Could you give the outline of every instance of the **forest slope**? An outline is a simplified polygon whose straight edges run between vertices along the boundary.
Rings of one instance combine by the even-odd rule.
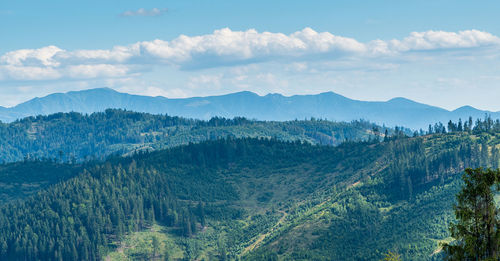
[[[78,113],[58,113],[47,116],[29,117],[7,124],[0,123],[0,161],[8,162],[22,160],[26,158],[37,159],[50,158],[59,161],[80,161],[94,158],[103,159],[108,155],[114,153],[122,155],[138,150],[151,150],[172,147],[185,144],[228,137],[256,137],[277,138],[281,140],[303,140],[314,144],[337,145],[347,140],[355,141],[366,140],[374,137],[373,128],[378,130],[379,137],[386,129],[367,122],[359,121],[349,123],[320,120],[308,120],[281,122],[272,122],[254,121],[243,118],[226,119],[222,118],[213,118],[207,121],[194,120],[164,115],[156,115],[111,109],[102,112],[85,115]]]
[[[447,224],[452,218],[453,196],[460,186],[459,177],[464,168],[480,166],[498,167],[500,135],[495,133],[478,132],[474,134],[460,132],[411,138],[400,137],[384,142],[352,142],[333,147],[265,139],[230,139],[204,142],[160,151],[110,158],[106,162],[85,166],[77,176],[52,186],[22,201],[9,203],[0,209],[0,255],[12,259],[37,258],[74,260],[83,258],[89,260],[101,258],[124,246],[151,244],[147,236],[156,236],[162,249],[160,253],[140,252],[148,258],[154,256],[190,259],[235,258],[258,260],[265,258],[299,260],[377,260],[388,250],[399,252],[405,258],[424,260],[436,258],[437,242],[448,237]],[[128,256],[141,259],[145,256]]]

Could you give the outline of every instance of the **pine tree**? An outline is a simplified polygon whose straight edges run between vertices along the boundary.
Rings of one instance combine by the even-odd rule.
[[[462,124],[462,120],[460,118],[457,126],[457,130],[458,132],[462,132],[463,130]]]
[[[457,203],[454,207],[457,223],[450,223],[450,232],[455,241],[449,244],[443,244],[443,248],[446,254],[446,260],[497,260],[500,256],[498,252],[498,248],[500,241],[499,220],[497,216],[498,211],[495,205],[494,196],[492,189],[493,185],[498,184],[498,180],[500,176],[500,170],[494,171],[490,169],[485,170],[480,168],[476,169],[466,169],[463,176],[464,184],[461,190],[457,196]]]

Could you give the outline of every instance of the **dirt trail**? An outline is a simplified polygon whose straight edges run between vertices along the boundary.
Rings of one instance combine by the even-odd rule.
[[[442,251],[442,247],[440,246],[437,248],[436,248],[430,256],[436,255],[437,254]]]
[[[277,227],[284,222],[288,214],[287,212],[280,210],[278,212],[283,214],[283,215],[278,221],[267,233],[263,234],[260,235],[255,242],[250,245],[243,250],[242,255],[245,254],[254,249],[268,236],[273,232],[274,232]]]

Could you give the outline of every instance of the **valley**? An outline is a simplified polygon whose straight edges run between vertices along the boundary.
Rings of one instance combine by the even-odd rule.
[[[46,160],[34,159],[3,165],[0,174],[1,184],[17,184],[30,189],[15,193],[11,186],[0,187],[0,194],[9,196],[0,208],[0,253],[6,258],[36,258],[73,260],[86,259],[124,260],[129,259],[212,260],[217,259],[270,260],[342,260],[346,259],[377,260],[388,251],[395,251],[405,259],[420,260],[441,260],[438,243],[449,238],[448,224],[452,219],[454,196],[460,187],[460,175],[466,167],[486,166],[496,168],[499,163],[500,134],[493,125],[489,129],[433,134],[408,138],[402,131],[383,139],[368,138],[340,143],[336,146],[318,145],[306,140],[263,137],[251,138],[228,136],[164,149],[131,151],[122,155],[112,154],[103,160],[66,162],[58,159]],[[58,177],[43,173],[29,174],[30,164],[45,169],[47,173],[66,173]],[[345,129],[356,129],[358,122],[341,125]],[[310,122],[320,126],[334,124],[327,122]],[[24,181],[20,183],[17,173],[25,173]]]

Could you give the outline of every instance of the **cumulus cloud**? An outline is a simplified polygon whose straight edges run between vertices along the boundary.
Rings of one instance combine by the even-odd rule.
[[[364,44],[360,43],[354,39],[334,35],[328,32],[318,33],[310,28],[306,28],[290,35],[266,32],[260,33],[253,29],[245,31],[235,31],[225,28],[208,35],[190,37],[182,35],[170,42],[159,40],[139,43],[141,52],[160,59],[166,62],[175,64],[185,68],[199,68],[219,66],[250,63],[284,59],[299,59],[308,56],[324,54],[335,54],[339,56],[350,55],[364,52],[366,48]]]
[[[166,8],[155,8],[149,9],[139,8],[139,9],[131,11],[126,11],[120,14],[120,16],[126,17],[139,16],[160,16],[167,12],[169,10]]]
[[[43,48],[35,49],[22,49],[14,51],[9,52],[4,55],[0,57],[0,62],[4,64],[8,64],[14,66],[57,66],[60,64],[54,59],[55,55],[63,50],[55,46],[48,46]]]
[[[67,73],[69,77],[74,78],[86,79],[87,78],[98,78],[119,77],[128,75],[129,71],[129,67],[122,65],[100,64],[94,65],[75,65],[67,67]]]
[[[397,51],[426,50],[444,49],[467,48],[494,45],[500,45],[500,39],[497,37],[489,33],[476,30],[468,30],[466,31],[461,31],[457,33],[453,32],[436,31],[418,32],[414,32],[412,33],[401,41],[397,40],[393,40],[389,42],[391,48]]]
[[[415,52],[439,50],[439,51],[476,49],[495,47],[500,47],[500,38],[489,33],[475,30],[452,32],[437,31],[413,32],[408,37],[386,41],[376,40],[363,43],[351,38],[340,36],[327,32],[317,32],[309,27],[288,35],[282,33],[260,32],[252,29],[245,31],[233,31],[228,28],[224,28],[207,35],[193,36],[182,35],[170,41],[158,40],[138,42],[127,46],[119,46],[106,50],[80,50],[68,51],[55,46],[49,46],[37,49],[24,49],[8,52],[0,57],[0,78],[31,80],[67,78],[108,78],[126,76],[138,71],[132,68],[160,65],[190,70],[226,66],[249,64],[272,61],[300,65],[307,61],[338,62],[337,66],[355,63],[363,64],[367,59],[375,59],[380,66],[384,67],[384,60]],[[137,13],[151,13],[152,11],[138,9]],[[297,71],[305,68],[295,66]]]

